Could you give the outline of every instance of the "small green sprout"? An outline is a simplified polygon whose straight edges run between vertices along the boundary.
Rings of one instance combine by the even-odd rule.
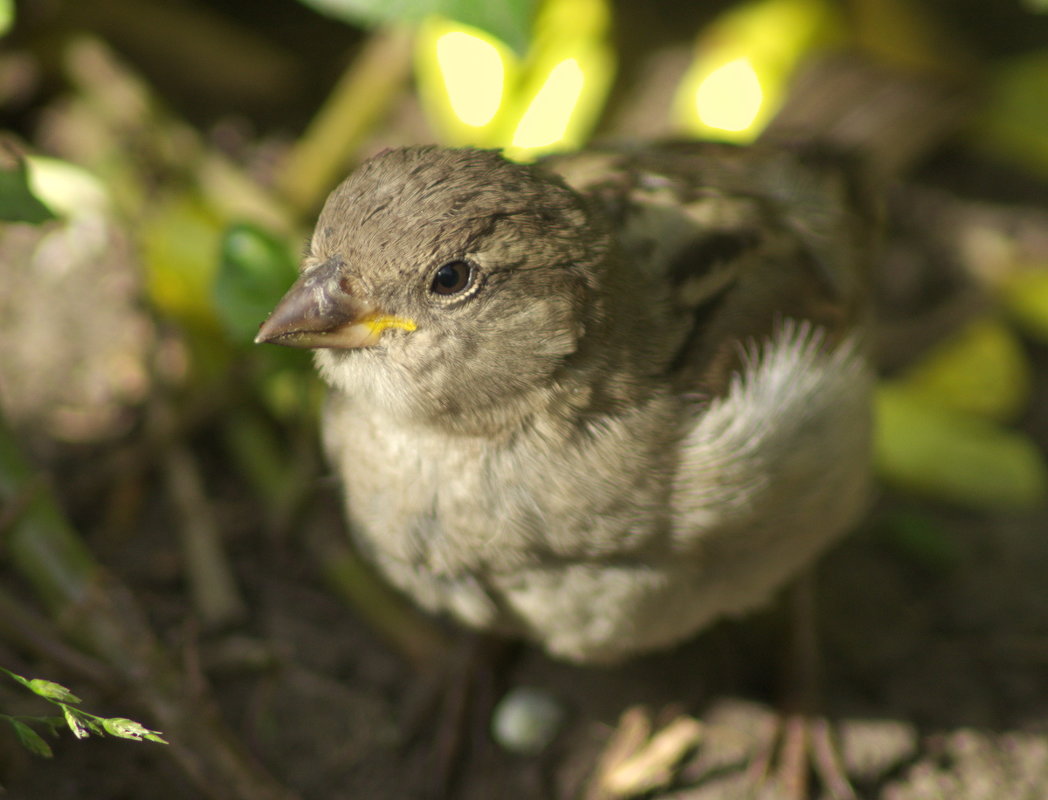
[[[0,713],[0,719],[6,720],[11,724],[18,739],[30,752],[43,757],[52,757],[53,753],[49,745],[31,725],[45,726],[52,735],[56,736],[64,723],[79,740],[93,733],[99,736],[109,735],[119,738],[167,743],[157,731],[149,730],[139,723],[129,719],[117,717],[107,718],[92,714],[76,707],[82,701],[67,688],[57,683],[42,679],[27,679],[0,666],[0,671],[45,700],[61,708],[63,716],[16,716]]]

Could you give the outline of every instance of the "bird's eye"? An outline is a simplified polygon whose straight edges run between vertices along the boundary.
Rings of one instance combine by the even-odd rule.
[[[463,261],[452,261],[438,268],[434,274],[430,289],[435,294],[446,296],[456,294],[464,290],[471,284],[473,273],[471,266]]]

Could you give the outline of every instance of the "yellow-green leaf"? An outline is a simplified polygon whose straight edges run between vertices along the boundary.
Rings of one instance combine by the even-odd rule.
[[[103,718],[102,724],[106,732],[115,737],[136,740],[146,740],[161,743],[166,743],[158,731],[149,730],[136,721],[125,718],[114,718]]]
[[[950,338],[940,343],[901,377],[901,384],[927,398],[931,404],[1000,421],[1014,419],[1029,402],[1031,387],[1031,368],[1027,357],[1016,335],[1004,321],[993,316],[987,316],[971,322]]]
[[[886,481],[901,488],[970,507],[986,509],[1028,509],[1042,503],[1048,493],[1048,471],[1042,453],[1028,437],[984,419],[947,408],[930,400],[924,395],[897,384],[887,383],[879,388],[876,398],[875,458],[879,472]]]
[[[15,15],[13,0],[0,0],[0,36],[9,32],[13,24]]]
[[[1042,174],[1048,174],[1048,101],[1048,48],[1020,54],[996,65],[990,78],[987,96],[973,130],[972,141],[975,145],[990,150],[994,155],[1015,161],[1025,166],[1038,168]]]
[[[58,702],[79,704],[81,702],[80,698],[75,695],[67,688],[55,682],[43,679],[31,679],[26,685],[35,693],[40,696]]]
[[[1004,280],[1000,287],[1002,299],[1005,308],[1026,332],[1042,341],[1048,342],[1048,265],[1018,270]]]
[[[81,739],[87,738],[90,734],[88,719],[80,714],[74,709],[64,705],[62,708],[67,725],[73,733],[76,738]]]
[[[147,274],[149,295],[153,303],[163,314],[210,328],[216,323],[212,301],[211,287],[218,262],[220,236],[223,224],[218,215],[198,198],[182,195],[159,203],[141,227],[142,250]]]

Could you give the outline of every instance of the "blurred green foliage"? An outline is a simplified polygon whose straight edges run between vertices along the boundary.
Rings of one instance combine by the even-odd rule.
[[[491,33],[520,53],[526,51],[531,35],[531,27],[537,4],[536,0],[500,0],[493,2],[486,0],[298,0],[303,4],[352,24],[369,28],[388,23],[419,22],[428,16],[436,14]]]
[[[29,185],[25,160],[13,151],[4,147],[4,143],[0,142],[0,220],[10,222],[24,222],[38,224],[55,218],[53,212],[34,195]]]
[[[988,98],[975,130],[973,140],[983,149],[1021,165],[1034,167],[1044,175],[1048,175],[1048,47],[1042,50],[1022,54],[1005,60],[993,66],[988,87]]]
[[[891,484],[906,491],[917,492],[963,506],[997,510],[1028,510],[1041,504],[1048,493],[1048,470],[1038,446],[1025,435],[998,425],[985,418],[950,409],[938,401],[894,383],[884,383],[879,389],[876,399],[875,457],[881,476]]]
[[[233,342],[245,343],[253,341],[259,325],[297,276],[297,264],[288,249],[286,240],[277,237],[260,227],[249,223],[235,223],[226,229],[219,245],[220,256],[218,269],[212,287],[214,305],[224,329]]]
[[[944,526],[919,507],[892,510],[876,521],[875,532],[879,539],[906,558],[908,562],[922,567],[935,574],[947,572],[961,564],[963,555],[956,540]]]
[[[189,395],[214,396],[219,387],[240,405],[247,396],[257,417],[241,410],[224,438],[256,485],[278,484],[281,442],[266,425],[265,415],[312,425],[321,392],[306,353],[251,345],[256,328],[297,275],[295,249],[304,238],[328,180],[298,196],[280,178],[302,173],[303,151],[326,162],[314,174],[340,175],[372,145],[366,135],[387,136],[395,103],[376,102],[369,90],[398,95],[415,90],[429,127],[412,131],[407,137],[445,136],[454,142],[513,147],[513,134],[557,66],[571,62],[596,89],[579,91],[586,124],[559,142],[583,140],[604,112],[618,54],[610,52],[615,18],[627,10],[595,2],[518,0],[496,3],[464,0],[298,0],[305,5],[355,25],[384,28],[398,22],[422,23],[412,50],[391,41],[371,52],[372,64],[350,63],[326,104],[316,109],[307,132],[283,144],[267,177],[259,177],[172,111],[158,91],[99,38],[72,36],[62,44],[69,96],[53,110],[59,154],[100,187],[99,210],[130,238],[140,259],[146,295],[160,324],[178,329],[187,364],[179,389]],[[941,494],[959,503],[1000,505],[1009,497],[1024,506],[1044,490],[1044,464],[1034,445],[1006,427],[1028,407],[1031,383],[1029,357],[1013,322],[1032,335],[1048,329],[1048,268],[1043,264],[1022,264],[991,287],[1001,303],[988,317],[943,343],[886,389],[881,401],[879,442],[881,467],[889,481]],[[672,97],[694,95],[689,77],[741,59],[763,67],[756,71],[766,99],[791,82],[807,54],[825,46],[865,48],[893,64],[986,81],[986,97],[967,133],[968,141],[1018,160],[1048,176],[1048,47],[1008,56],[976,70],[974,54],[958,44],[939,46],[950,34],[925,7],[891,0],[862,0],[844,17],[822,0],[748,0],[713,13],[691,34],[694,46],[675,87],[667,87],[664,131],[681,125]],[[501,106],[487,127],[452,126],[448,71],[434,47],[449,30],[433,26],[434,15],[485,30],[523,56],[500,55],[506,73]],[[16,158],[0,170],[0,218],[42,222],[56,206],[33,195],[24,162]],[[768,60],[767,47],[783,45],[784,19],[790,20],[790,57]],[[330,135],[351,140],[352,148],[332,147],[330,137],[307,141],[319,120]],[[418,77],[413,89],[406,80],[381,83],[374,70]],[[980,471],[1008,477],[1012,490],[982,480]],[[65,181],[71,210],[83,205],[72,181]],[[0,0],[0,27],[14,11],[10,0]],[[957,450],[966,456],[951,467],[942,454]],[[359,50],[362,62],[382,31]],[[595,48],[609,57],[585,61]],[[357,129],[365,106],[368,130]],[[929,417],[929,405],[947,414]],[[262,447],[268,456],[249,455]]]

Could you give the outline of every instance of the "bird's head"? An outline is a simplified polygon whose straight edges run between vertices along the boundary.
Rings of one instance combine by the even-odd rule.
[[[393,413],[421,419],[485,411],[541,388],[576,349],[594,310],[598,274],[608,237],[592,220],[581,198],[559,179],[535,167],[511,163],[492,151],[414,147],[388,150],[366,162],[330,195],[317,223],[299,277],[261,327],[256,341],[313,349],[323,378],[336,388],[382,404]]]

